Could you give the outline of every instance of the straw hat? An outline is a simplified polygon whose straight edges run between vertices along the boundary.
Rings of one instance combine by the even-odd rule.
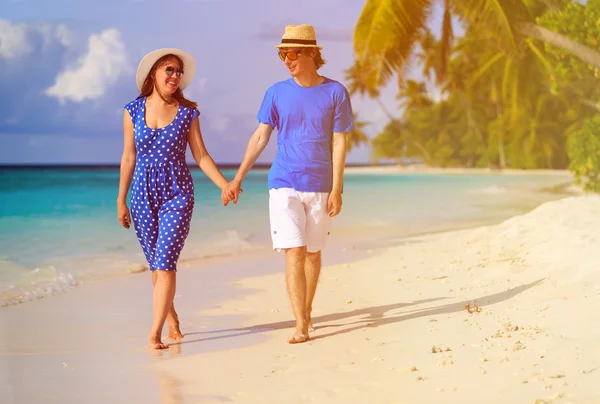
[[[317,47],[319,50],[324,48],[317,45],[316,35],[313,26],[305,24],[302,25],[289,25],[285,27],[285,31],[282,37],[281,44],[275,46],[276,48],[293,47]]]
[[[142,59],[138,67],[136,75],[136,83],[139,91],[141,91],[144,82],[153,65],[157,60],[166,55],[171,54],[178,56],[184,62],[184,73],[181,78],[178,87],[182,90],[186,88],[191,82],[194,76],[196,67],[195,59],[188,53],[176,48],[162,48],[153,51],[145,55]]]

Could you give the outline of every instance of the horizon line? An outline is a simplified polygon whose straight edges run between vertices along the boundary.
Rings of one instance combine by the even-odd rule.
[[[0,169],[15,169],[38,168],[56,168],[54,169],[63,168],[119,168],[121,163],[0,163]],[[377,164],[367,163],[346,163],[344,167],[366,167],[388,165],[394,165],[394,163],[381,163]],[[240,163],[232,164],[234,163],[216,163],[218,168],[230,169],[239,167]],[[267,169],[271,167],[272,163],[257,163],[253,165],[253,169]],[[195,163],[186,162],[187,166],[192,169],[196,168],[199,169]]]

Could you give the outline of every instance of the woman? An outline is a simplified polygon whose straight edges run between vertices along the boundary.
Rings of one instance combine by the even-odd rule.
[[[136,81],[140,95],[133,101],[125,105],[123,122],[124,128],[124,149],[121,162],[119,195],[117,203],[119,220],[122,226],[128,229],[133,221],[136,233],[152,273],[154,319],[148,338],[150,349],[163,349],[169,347],[160,340],[164,323],[168,319],[169,329],[168,339],[177,340],[182,338],[177,314],[173,303],[176,287],[176,267],[179,256],[189,232],[194,204],[194,190],[192,178],[186,163],[186,147],[188,143],[194,159],[205,174],[222,190],[228,182],[219,170],[205,148],[199,124],[197,103],[187,100],[181,91],[191,83],[195,70],[195,60],[191,55],[178,49],[167,48],[152,51],[143,58],[137,70]],[[132,183],[131,214],[126,203],[128,191]]]

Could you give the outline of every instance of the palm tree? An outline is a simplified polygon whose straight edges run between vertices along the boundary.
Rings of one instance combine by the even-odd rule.
[[[429,82],[433,77],[438,84],[445,80],[441,77],[442,72],[440,68],[441,64],[441,52],[440,50],[441,44],[429,29],[426,29],[423,35],[419,38],[418,43],[421,51],[415,55],[417,60],[422,65],[422,73]]]
[[[395,118],[381,100],[379,91],[375,81],[373,81],[375,77],[364,69],[362,64],[356,63],[354,65],[345,71],[345,80],[347,84],[348,90],[351,96],[358,94],[362,96],[366,95],[375,100],[385,114],[390,120],[394,120]]]
[[[370,144],[370,139],[364,131],[364,128],[370,124],[368,122],[359,120],[356,112],[354,112],[354,128],[346,138],[346,151],[349,152],[355,147],[359,146],[364,143],[365,144]]]
[[[403,101],[403,105],[405,109],[412,109],[433,104],[428,94],[426,84],[423,82],[419,82],[412,80],[400,81],[399,92],[396,98]]]
[[[436,0],[366,0],[365,4],[356,25],[354,35],[354,45],[356,62],[370,79],[365,84],[370,92],[384,85],[396,72],[400,71],[413,54],[415,45],[422,36]],[[561,4],[555,0],[444,0],[444,14],[440,49],[442,65],[440,79],[445,76],[452,44],[452,31],[451,16],[455,15],[468,25],[482,27],[490,33],[501,50],[509,55],[519,55],[523,38],[530,37],[560,48],[596,67],[600,68],[600,54],[590,48],[563,35],[537,25],[534,18],[546,9],[555,9]]]

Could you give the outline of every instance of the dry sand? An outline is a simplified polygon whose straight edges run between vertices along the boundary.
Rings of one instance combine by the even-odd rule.
[[[248,278],[235,285],[256,292],[223,303],[217,308],[202,312],[203,317],[250,315],[244,327],[217,331],[232,340],[250,335],[263,335],[264,341],[250,346],[171,358],[152,363],[157,372],[178,382],[184,403],[462,403],[600,403],[600,323],[597,316],[600,311],[600,195],[584,195],[546,203],[529,213],[509,219],[497,225],[413,238],[382,253],[357,262],[324,268],[315,303],[314,318],[316,329],[309,343],[289,346],[285,341],[293,331],[283,274]]]

